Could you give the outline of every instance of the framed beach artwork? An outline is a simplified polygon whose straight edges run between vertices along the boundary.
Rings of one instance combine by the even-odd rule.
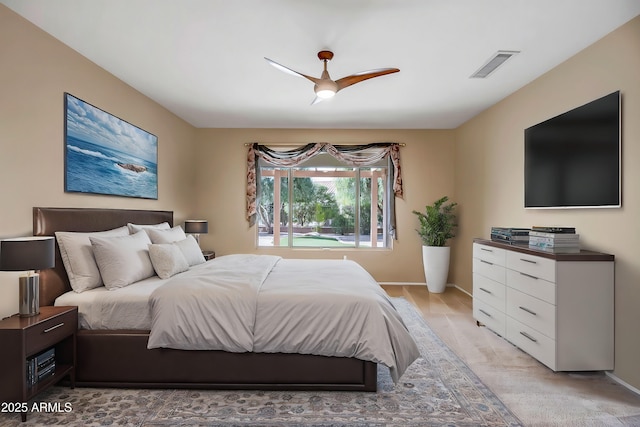
[[[157,154],[157,137],[68,93],[65,93],[65,192],[77,192],[152,199],[158,199]]]

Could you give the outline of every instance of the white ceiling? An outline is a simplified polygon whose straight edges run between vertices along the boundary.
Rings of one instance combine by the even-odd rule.
[[[0,0],[8,7],[196,127],[299,128],[454,128],[554,67],[639,14],[640,0],[139,0]],[[319,77],[323,67],[316,54],[325,48],[336,53],[328,67],[333,79],[374,68],[397,67],[401,72],[365,81],[345,89],[330,100],[311,106],[314,95],[312,82],[280,72],[262,58],[267,57],[299,72]],[[468,78],[498,50],[521,51],[485,80]]]

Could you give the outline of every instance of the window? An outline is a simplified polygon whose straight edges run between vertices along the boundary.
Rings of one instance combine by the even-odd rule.
[[[384,160],[370,166],[362,167],[348,166],[323,152],[297,167],[274,167],[260,160],[260,175],[258,215],[258,246],[350,248],[386,248],[391,240],[387,238],[388,208],[385,201],[388,168]]]
[[[258,246],[345,248],[390,248],[395,235],[395,198],[403,196],[399,149],[402,144],[392,143],[374,143],[363,145],[334,145],[327,143],[311,143],[297,148],[277,150],[257,143],[250,143],[247,155],[247,187],[246,191],[247,219],[250,225],[257,228]]]

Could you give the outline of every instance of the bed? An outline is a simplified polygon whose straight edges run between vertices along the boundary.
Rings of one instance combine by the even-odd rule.
[[[263,389],[375,391],[377,382],[377,363],[369,357],[356,357],[336,356],[298,352],[290,348],[283,353],[272,345],[281,336],[291,334],[293,330],[284,328],[275,332],[273,327],[266,328],[266,337],[251,344],[259,347],[260,351],[205,349],[149,348],[152,336],[148,319],[156,320],[157,311],[146,314],[130,324],[88,316],[79,323],[92,329],[79,329],[77,336],[76,384],[80,386],[159,388]],[[166,222],[173,226],[173,212],[165,211],[79,208],[50,208],[34,207],[33,212],[33,235],[54,236],[56,232],[91,232],[109,230],[131,223],[140,224],[154,224]],[[75,297],[57,245],[55,268],[42,271],[40,275],[40,305],[67,305],[66,296]],[[187,274],[205,276],[206,269],[215,269],[218,264],[210,261],[167,281],[166,285],[156,277],[140,281],[126,288],[124,294],[129,293],[130,304],[141,303],[136,298],[147,290],[164,289],[174,290],[165,301],[170,301],[182,293],[177,286],[179,276],[188,284]],[[262,298],[260,304],[271,304],[263,313],[262,318],[280,312],[278,296],[283,290],[279,273],[282,268],[302,268],[299,262],[274,260],[273,272],[266,277],[260,287],[269,290],[268,298]],[[417,357],[417,350],[407,344],[401,372]],[[97,294],[116,295],[102,289],[76,294],[90,300]],[[124,317],[115,312],[113,319],[120,320]],[[383,318],[394,317],[394,313],[386,313]],[[290,323],[276,319],[281,326]],[[170,325],[177,322],[171,319],[165,322]],[[251,323],[251,320],[241,319],[242,323]],[[389,340],[396,341],[399,337],[393,336]],[[316,268],[327,268],[319,263]],[[234,263],[240,260],[229,257]]]

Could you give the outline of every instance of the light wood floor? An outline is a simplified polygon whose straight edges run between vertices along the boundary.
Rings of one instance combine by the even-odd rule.
[[[443,294],[430,294],[425,286],[403,286],[385,285],[384,288],[391,297],[404,297],[416,307],[431,328],[521,420],[525,426],[640,426],[640,396],[617,383],[602,372],[555,373],[484,327],[478,327],[472,316],[472,300],[469,295],[455,288],[447,288]]]

